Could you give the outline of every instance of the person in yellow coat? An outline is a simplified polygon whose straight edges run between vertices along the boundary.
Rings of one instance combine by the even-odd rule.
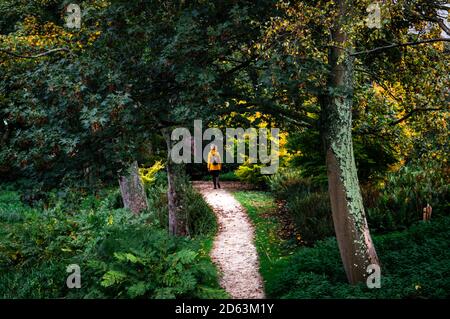
[[[214,145],[211,145],[211,149],[208,155],[208,161],[207,165],[208,169],[212,176],[214,187],[214,189],[219,188],[220,188],[219,177],[220,172],[222,167],[222,163],[220,155],[217,149],[216,145],[212,144]]]

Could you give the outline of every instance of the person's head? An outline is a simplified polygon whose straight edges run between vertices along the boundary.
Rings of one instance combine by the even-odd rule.
[[[211,151],[216,151],[217,150],[217,146],[214,144],[212,144],[210,148],[211,148]]]

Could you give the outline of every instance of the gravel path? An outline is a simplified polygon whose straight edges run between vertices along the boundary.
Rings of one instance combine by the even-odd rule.
[[[234,182],[221,182],[222,189],[213,190],[212,182],[194,182],[193,185],[199,191],[216,214],[219,226],[219,230],[214,242],[211,254],[211,258],[221,272],[220,284],[230,294],[232,298],[245,299],[258,299],[265,298],[262,279],[259,273],[259,265],[257,252],[254,243],[254,229],[244,209],[228,190],[240,187]]]

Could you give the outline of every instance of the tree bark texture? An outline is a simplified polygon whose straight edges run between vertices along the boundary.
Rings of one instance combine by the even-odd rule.
[[[343,48],[347,41],[347,36],[338,25],[332,33],[333,39],[337,42],[336,46],[331,47],[329,57],[330,73],[328,87],[329,91],[322,101],[322,125],[324,142],[326,149],[326,160],[329,190],[334,226],[341,256],[348,280],[352,284],[364,281],[367,276],[366,269],[369,264],[380,264],[372,241],[364,211],[363,202],[358,179],[353,149],[352,136],[351,132],[352,128],[353,73],[353,58]],[[339,1],[342,16],[345,14],[344,0]]]
[[[119,176],[119,184],[122,197],[125,208],[129,209],[135,214],[139,214],[143,210],[148,209],[148,203],[146,193],[141,179],[139,175],[138,166],[136,161],[131,164],[128,170],[128,174],[125,176]]]
[[[186,236],[188,233],[187,223],[187,219],[180,206],[180,200],[179,187],[177,179],[178,171],[175,163],[171,159],[171,152],[173,144],[171,137],[171,133],[169,129],[164,129],[162,130],[165,140],[166,140],[168,157],[167,158],[167,168],[168,188],[167,192],[168,202],[168,206],[169,234],[176,236]]]

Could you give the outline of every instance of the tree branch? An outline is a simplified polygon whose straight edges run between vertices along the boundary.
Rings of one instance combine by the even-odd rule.
[[[437,22],[438,24],[443,31],[448,35],[450,35],[450,29],[445,23],[443,19],[439,19],[438,17]]]
[[[224,79],[236,72],[249,66],[255,61],[256,55],[252,55],[245,61],[243,61],[239,64],[235,66],[231,69],[226,71],[219,76],[222,79]]]
[[[440,108],[427,108],[421,107],[423,108],[415,108],[413,109],[404,116],[403,117],[388,124],[390,126],[394,126],[406,120],[416,113],[420,112],[437,111],[443,111],[446,109]]]
[[[368,130],[358,132],[358,135],[364,135],[366,134],[378,136],[377,134],[381,132],[383,128],[388,127],[392,127],[397,125],[405,121],[414,115],[414,114],[422,112],[437,111],[446,111],[446,109],[444,108],[432,108],[422,107],[418,107],[411,110],[401,118],[386,124],[381,127],[379,127]]]
[[[70,52],[70,50],[66,48],[55,48],[57,49],[52,49],[48,51],[44,52],[34,55],[23,55],[19,54],[9,51],[2,49],[0,49],[0,52],[17,58],[30,59],[34,59],[49,55],[56,52]]]
[[[354,56],[365,54],[369,54],[393,48],[400,47],[412,46],[429,43],[442,42],[450,42],[450,38],[440,38],[436,39],[431,39],[413,42],[410,42],[393,44],[386,46],[375,48],[370,50],[355,52],[349,55]]]

